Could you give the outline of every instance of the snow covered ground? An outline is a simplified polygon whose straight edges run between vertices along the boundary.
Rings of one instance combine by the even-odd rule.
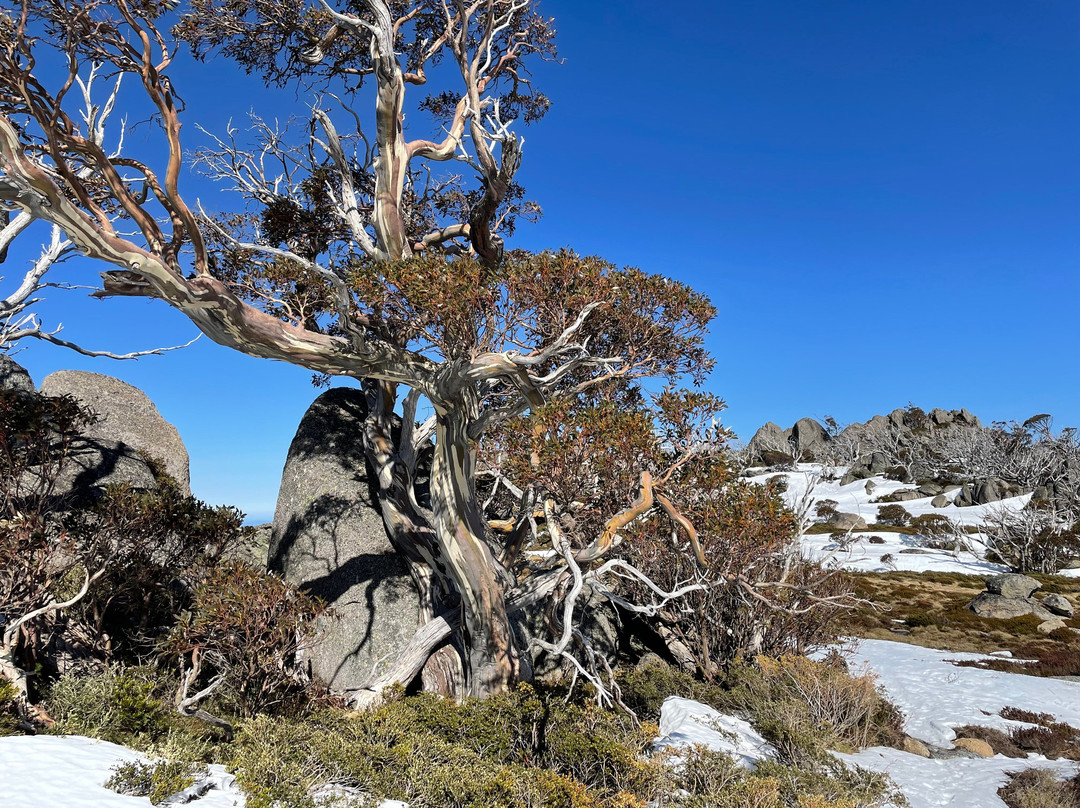
[[[808,556],[829,566],[865,572],[912,571],[952,572],[979,575],[996,574],[1009,571],[1004,565],[988,563],[984,558],[985,547],[979,534],[966,536],[972,552],[964,551],[954,552],[924,548],[916,537],[892,532],[860,532],[851,534],[851,542],[842,547],[827,535],[805,535],[801,545]],[[778,475],[786,478],[788,483],[784,497],[789,506],[797,508],[809,488],[812,503],[833,499],[837,512],[859,515],[869,524],[876,522],[878,509],[882,503],[870,502],[885,495],[915,486],[879,477],[871,478],[872,490],[867,492],[867,479],[841,485],[839,479],[845,471],[843,467],[830,470],[836,480],[825,480],[825,469],[819,464],[799,464],[797,471],[761,474],[748,479],[761,484]],[[931,504],[933,497],[925,497],[898,503],[914,517],[929,514],[941,515],[962,526],[980,527],[989,515],[1001,509],[1017,510],[1027,505],[1031,495],[1027,494],[993,503],[960,508],[951,503],[956,491],[948,493],[950,504],[938,509]],[[1080,575],[1080,569],[1063,573]]]
[[[997,713],[1002,707],[1011,706],[1053,714],[1057,719],[1080,727],[1080,683],[954,666],[949,660],[981,658],[973,654],[952,654],[895,642],[866,640],[845,652],[854,671],[868,670],[876,674],[889,697],[905,715],[905,732],[935,746],[950,748],[955,735],[952,728],[968,724],[982,724],[1006,729],[1023,724],[1004,720]],[[1077,764],[1071,761],[1055,761],[1036,756],[1024,760],[998,756],[988,759],[977,758],[929,759],[890,748],[872,748],[853,754],[836,755],[847,763],[889,775],[907,798],[911,808],[1005,808],[996,791],[1008,782],[1010,773],[1033,767],[1053,769],[1062,779],[1077,774]],[[675,749],[680,745],[699,743],[734,756],[747,766],[773,753],[771,748],[752,728],[739,726],[737,717],[723,716],[706,706],[686,699],[668,698],[663,707],[658,748]]]
[[[1052,714],[1060,721],[1080,728],[1080,682],[955,666],[950,661],[986,659],[984,655],[933,650],[912,645],[881,640],[862,640],[846,653],[852,671],[870,670],[878,676],[880,684],[905,714],[905,731],[914,737],[934,745],[949,747],[955,735],[952,728],[968,724],[986,725],[1004,730],[1023,725],[997,716],[1002,707],[1010,706]]]
[[[1006,705],[1052,714],[1059,720],[1080,727],[1080,683],[955,666],[949,660],[979,659],[981,655],[943,652],[906,644],[877,640],[864,640],[846,653],[854,671],[867,669],[876,674],[889,697],[904,713],[906,733],[936,746],[950,747],[955,735],[952,728],[968,724],[988,725],[1006,730],[1022,723],[1005,720],[996,714]],[[1008,774],[1032,767],[1051,768],[1063,778],[1077,774],[1077,764],[1070,761],[1051,761],[1037,756],[1020,761],[999,755],[989,759],[927,759],[890,748],[874,748],[838,757],[854,765],[889,774],[903,792],[913,808],[1005,808],[996,791],[1009,781]]]
[[[746,721],[737,717],[722,714],[710,706],[689,699],[672,696],[663,701],[659,726],[660,736],[653,745],[658,750],[670,750],[677,755],[679,748],[694,745],[702,745],[731,756],[743,766],[752,769],[757,761],[775,757],[776,750]]]
[[[120,795],[104,787],[104,783],[113,775],[113,768],[120,763],[147,759],[143,755],[119,745],[77,736],[60,737],[40,735],[34,736],[0,738],[0,804],[7,808],[137,808],[151,805],[149,798]],[[222,766],[211,766],[211,775],[221,787],[212,789],[195,803],[200,808],[236,808],[245,804],[245,797]]]

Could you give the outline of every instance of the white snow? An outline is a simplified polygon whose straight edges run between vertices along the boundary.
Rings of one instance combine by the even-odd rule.
[[[891,532],[860,532],[851,534],[851,542],[845,546],[838,545],[830,536],[820,534],[804,536],[801,545],[807,556],[828,566],[865,572],[913,571],[953,572],[980,575],[1008,572],[1008,567],[984,561],[985,546],[981,534],[971,534],[966,537],[971,551],[954,552],[924,548],[917,537]],[[814,504],[826,499],[836,501],[836,511],[860,516],[869,524],[876,523],[879,504],[870,501],[897,491],[916,487],[879,476],[842,485],[839,480],[847,470],[843,467],[828,469],[819,464],[799,464],[795,471],[759,474],[748,479],[761,485],[773,477],[782,476],[788,481],[784,497],[787,504],[795,509],[812,485],[810,497]],[[961,526],[982,526],[988,516],[1003,509],[1019,510],[1027,504],[1031,496],[1027,494],[984,505],[977,505],[960,508],[952,504],[956,489],[945,494],[950,501],[946,507],[936,509],[931,503],[934,497],[925,497],[898,503],[914,517],[929,514],[945,516]],[[873,482],[872,491],[866,492],[867,482]],[[1080,569],[1070,573],[1080,576]]]
[[[863,640],[846,653],[853,671],[869,668],[878,676],[880,684],[905,715],[905,730],[914,737],[932,744],[949,747],[955,735],[952,728],[968,724],[982,724],[1006,730],[1017,725],[996,715],[1005,705],[1052,714],[1059,720],[1080,728],[1080,682],[955,666],[950,661],[986,659],[985,655],[941,651],[881,640]]]
[[[1056,719],[1080,727],[1080,683],[1068,681],[955,666],[949,660],[981,659],[983,655],[945,652],[882,640],[863,640],[845,653],[853,670],[869,670],[876,674],[883,689],[904,714],[906,733],[936,746],[951,747],[955,734],[952,728],[969,724],[981,724],[1004,729],[1021,724],[1003,719],[997,714],[1003,706],[1013,706],[1054,715]],[[1008,775],[1031,767],[1052,768],[1062,779],[1077,774],[1077,764],[1071,761],[1052,761],[1036,756],[1025,759],[1012,759],[999,755],[989,759],[928,759],[889,748],[871,748],[855,754],[837,754],[841,759],[864,768],[889,774],[914,808],[1005,808],[996,791],[1008,781]]]
[[[121,795],[103,787],[118,763],[148,759],[144,756],[119,745],[78,736],[41,736],[0,737],[0,803],[6,808],[43,808],[47,806],[59,808],[135,808],[152,805],[148,798]],[[214,788],[196,802],[199,808],[238,808],[246,803],[244,796],[221,766],[210,766],[212,777],[224,788]]]
[[[989,759],[972,759],[962,758],[943,760],[927,759],[894,749],[877,747],[865,750],[856,754],[836,753],[837,757],[850,764],[889,775],[910,803],[910,808],[1005,808],[1005,804],[997,795],[996,791],[1008,782],[1010,774],[1029,768],[1050,768],[1062,779],[1076,774],[1076,764],[1070,761],[1052,761],[1041,758],[1027,759],[1011,759],[999,755]]]
[[[677,753],[679,749],[695,745],[703,745],[709,749],[730,755],[744,767],[753,769],[757,761],[775,757],[775,749],[746,721],[734,716],[722,714],[710,706],[688,699],[671,696],[663,701],[659,726],[660,736],[654,743],[656,750],[670,750]]]

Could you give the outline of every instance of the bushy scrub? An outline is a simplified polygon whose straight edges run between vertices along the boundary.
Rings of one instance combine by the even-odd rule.
[[[817,502],[815,508],[815,513],[818,518],[827,520],[838,513],[837,508],[838,503],[834,500],[828,499],[824,499]]]
[[[403,799],[416,808],[435,806],[641,806],[664,793],[664,767],[648,753],[656,727],[641,726],[624,714],[600,709],[591,703],[563,703],[562,694],[545,694],[523,684],[509,694],[458,703],[428,694],[396,699],[371,712],[349,717],[327,711],[302,722],[259,717],[238,726],[231,765],[253,798],[248,803],[256,808],[276,803],[302,806],[311,787],[329,781],[359,789],[377,798]]]
[[[105,783],[105,787],[124,795],[139,797],[147,797],[152,805],[157,805],[176,793],[195,784],[195,773],[189,765],[179,762],[161,761],[149,763],[138,761],[131,761],[117,766],[111,778]]]
[[[672,589],[689,580],[701,580],[706,589],[688,594],[679,605],[661,613],[660,618],[693,654],[700,674],[710,679],[741,655],[798,653],[834,638],[834,620],[842,610],[826,599],[842,594],[839,580],[802,556],[795,540],[797,518],[784,504],[778,487],[757,485],[737,479],[720,463],[701,470],[702,476],[694,481],[695,490],[709,492],[693,499],[685,514],[695,525],[707,565],[704,569],[688,554],[672,552],[669,528],[657,522],[635,533],[624,544],[626,557],[663,588]]]
[[[1054,772],[1037,768],[1031,768],[1013,775],[1009,783],[999,790],[998,794],[1009,808],[1080,808],[1080,778],[1073,778],[1063,781],[1059,780]]]
[[[84,671],[65,674],[50,687],[45,700],[49,713],[56,721],[56,733],[85,735],[127,745],[138,745],[164,732],[167,726],[167,709],[155,692],[155,671],[148,669],[129,669],[111,666],[94,673]]]
[[[69,530],[81,544],[88,544],[92,535],[107,558],[101,559],[104,572],[74,611],[92,638],[110,637],[110,643],[97,648],[103,656],[132,656],[137,652],[145,652],[174,625],[177,614],[189,607],[194,586],[206,570],[215,568],[250,529],[242,527],[243,514],[233,507],[211,507],[180,489],[179,484],[151,459],[158,487],[145,491],[126,484],[112,485],[89,507],[69,515]]]
[[[14,685],[5,678],[0,675],[0,737],[8,735],[18,734],[17,700],[19,694]]]
[[[874,745],[895,745],[902,737],[902,718],[898,710],[879,691],[873,675],[851,676],[839,654],[820,662],[799,656],[787,656],[776,659],[758,657],[755,665],[739,667],[731,672],[729,702],[752,715],[756,726],[779,749],[781,760],[796,763],[809,757],[820,757],[820,753],[828,749],[851,751]]]
[[[956,524],[947,517],[939,514],[924,514],[911,518],[909,524],[911,530],[923,536],[936,538],[953,535],[956,531]]]
[[[912,520],[912,516],[903,506],[896,504],[883,505],[878,508],[877,521],[880,523],[897,527],[902,527],[909,524]]]
[[[191,609],[180,618],[161,650],[166,659],[175,660],[187,681],[185,689],[194,692],[214,680],[221,682],[215,693],[232,713],[248,718],[260,712],[285,712],[303,706],[307,689],[296,655],[317,640],[315,622],[326,610],[324,605],[281,580],[238,561],[227,561],[210,570],[196,588]]]

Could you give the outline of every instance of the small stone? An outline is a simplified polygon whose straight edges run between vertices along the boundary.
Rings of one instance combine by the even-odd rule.
[[[905,736],[902,745],[902,750],[910,754],[925,758],[930,758],[931,754],[929,749],[925,743],[919,740],[909,736]]]
[[[1051,613],[1067,618],[1072,618],[1074,614],[1074,610],[1072,605],[1067,598],[1059,594],[1050,594],[1042,599],[1042,603]]]
[[[954,748],[962,749],[984,758],[990,758],[994,757],[994,751],[990,744],[983,740],[974,738],[959,738],[954,743]]]
[[[1042,634],[1047,635],[1056,630],[1062,628],[1066,628],[1066,624],[1065,621],[1059,618],[1055,618],[1042,622],[1037,626],[1037,630]]]
[[[943,508],[949,506],[949,500],[944,494],[940,494],[932,499],[931,504],[934,508]]]
[[[1028,576],[1019,574],[1003,574],[990,577],[985,580],[986,587],[989,592],[1011,598],[1026,598],[1042,586],[1038,581]]]

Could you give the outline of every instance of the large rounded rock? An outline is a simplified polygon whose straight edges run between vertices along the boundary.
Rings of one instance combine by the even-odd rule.
[[[786,432],[773,422],[768,422],[759,428],[748,444],[748,448],[752,457],[771,465],[792,462],[791,450]]]
[[[982,592],[971,601],[968,608],[976,614],[982,617],[994,619],[1009,619],[1029,615],[1033,615],[1044,621],[1052,619],[1053,615],[1036,601],[1030,598],[1008,597],[990,592]]]
[[[1041,588],[1041,584],[1035,579],[1025,575],[1012,573],[1007,573],[989,577],[984,581],[988,592],[1010,598],[1028,598],[1037,590]]]
[[[802,418],[796,422],[792,428],[791,439],[804,461],[811,462],[821,460],[829,442],[830,438],[827,432],[823,426],[811,418]]]
[[[5,354],[0,354],[0,389],[29,393],[36,393],[36,387],[28,371]]]
[[[1074,612],[1072,604],[1068,599],[1057,593],[1048,595],[1042,599],[1042,605],[1054,614],[1069,619],[1073,618]]]
[[[320,643],[308,653],[315,678],[339,692],[364,687],[404,647],[419,626],[419,602],[405,561],[392,550],[372,490],[360,437],[366,406],[362,391],[339,387],[320,395],[304,415],[290,446],[282,478],[268,554],[268,569],[283,575],[285,580],[326,601],[335,611],[338,619],[323,621]]]
[[[102,462],[107,465],[116,451],[129,458],[137,457],[140,451],[164,461],[165,470],[176,479],[184,493],[190,493],[189,456],[177,429],[163,418],[149,397],[138,388],[112,377],[86,371],[58,371],[46,377],[41,385],[41,393],[50,396],[70,395],[93,412],[99,419],[84,430],[85,439],[102,447]],[[93,455],[87,453],[85,460],[91,464]]]
[[[864,531],[868,529],[868,525],[862,517],[854,514],[838,512],[831,515],[827,522],[828,525],[838,531]]]

